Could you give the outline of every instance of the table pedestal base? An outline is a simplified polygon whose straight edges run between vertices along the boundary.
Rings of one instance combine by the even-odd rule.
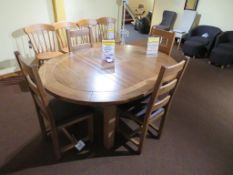
[[[104,140],[104,147],[107,149],[111,149],[114,145],[115,136],[116,122],[116,116],[117,112],[116,106],[104,106],[102,107],[103,111],[104,128],[103,138]]]

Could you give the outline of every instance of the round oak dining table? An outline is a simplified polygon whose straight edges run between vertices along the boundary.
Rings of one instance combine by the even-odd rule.
[[[129,45],[115,45],[115,57],[113,63],[108,63],[102,59],[102,50],[101,45],[96,45],[91,48],[68,53],[49,60],[40,67],[39,72],[42,82],[47,91],[53,95],[67,101],[79,104],[86,105],[95,106],[101,109],[103,117],[103,143],[105,148],[108,149],[112,148],[114,144],[116,120],[117,105],[126,103],[146,95],[150,93],[156,80],[161,67],[161,65],[171,65],[177,62],[171,57],[159,51],[157,55],[151,56],[146,55],[146,48],[144,47]]]

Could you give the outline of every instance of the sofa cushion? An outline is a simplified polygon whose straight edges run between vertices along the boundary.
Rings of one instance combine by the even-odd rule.
[[[204,45],[208,45],[209,41],[209,39],[204,37],[199,36],[196,36],[192,37],[188,40],[198,42],[203,44]]]
[[[201,42],[193,40],[189,40],[185,41],[183,49],[184,54],[192,57],[193,56],[198,57],[196,58],[200,58],[204,56],[206,51],[206,47],[205,47],[206,45]]]

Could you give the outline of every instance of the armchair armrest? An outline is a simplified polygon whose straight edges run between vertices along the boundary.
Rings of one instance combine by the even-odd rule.
[[[223,33],[219,35],[216,40],[215,45],[216,47],[219,43],[223,43],[227,42],[227,38],[225,34]]]
[[[190,31],[187,36],[187,40],[188,39],[194,36],[197,36],[198,34],[197,28],[195,28],[191,30]]]

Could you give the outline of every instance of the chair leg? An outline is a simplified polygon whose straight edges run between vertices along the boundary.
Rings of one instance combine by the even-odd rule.
[[[158,129],[158,133],[157,138],[160,139],[163,129],[166,117],[166,113],[161,119]]]
[[[141,154],[143,148],[144,142],[147,132],[149,123],[147,122],[148,123],[144,123],[142,128],[142,132],[139,139],[139,145],[137,153],[140,154]]]
[[[179,50],[181,43],[182,38],[180,38],[179,37],[178,42],[177,50]]]
[[[37,117],[39,118],[39,122],[41,131],[43,137],[46,138],[47,136],[46,128],[42,117]]]
[[[45,122],[42,115],[40,113],[40,109],[36,106],[37,117],[38,117],[40,127],[43,138],[46,138],[47,136],[46,128],[45,123]],[[35,99],[35,97],[33,96],[34,101]]]
[[[140,138],[140,141],[138,149],[136,152],[137,154],[141,154],[143,148],[144,140],[145,139],[141,140]]]
[[[52,140],[54,151],[55,156],[57,160],[61,159],[62,155],[61,157],[60,145],[59,147],[59,141],[57,129],[55,124],[54,121],[49,122],[51,123],[51,134]]]
[[[59,143],[57,131],[54,131],[54,129],[52,129],[52,136],[51,134],[53,144],[54,152],[55,156],[57,160],[60,160],[62,156],[61,155]]]
[[[88,135],[90,142],[93,142],[93,132],[94,134],[93,130],[93,126],[94,128],[93,123],[93,116],[90,116],[88,119]]]

